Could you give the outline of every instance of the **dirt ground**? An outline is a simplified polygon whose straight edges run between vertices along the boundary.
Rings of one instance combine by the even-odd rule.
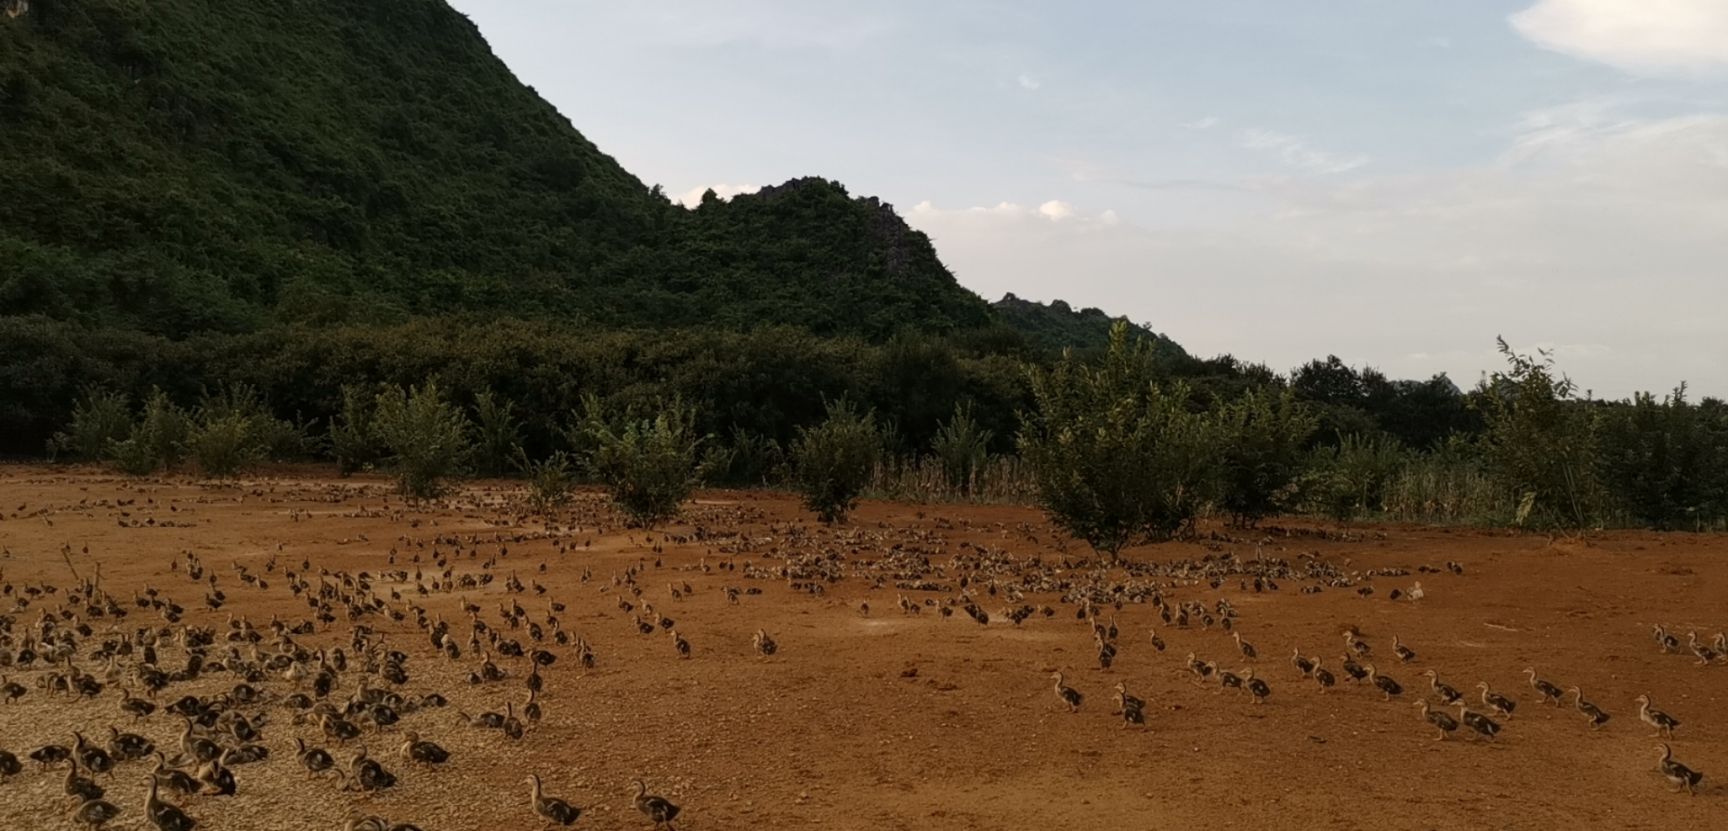
[[[238,709],[264,714],[268,761],[236,767],[237,796],[172,796],[206,829],[338,829],[357,811],[438,831],[545,826],[530,810],[526,775],[540,773],[549,792],[586,809],[575,828],[652,829],[631,803],[633,778],[684,807],[678,829],[1410,828],[1711,828],[1728,824],[1728,665],[1697,667],[1691,654],[1662,654],[1651,635],[1652,623],[1708,639],[1728,626],[1728,537],[1614,532],[1583,541],[1452,529],[1283,523],[1249,533],[1208,526],[1206,539],[1129,550],[1135,572],[1098,573],[1031,508],[866,503],[847,526],[822,528],[783,493],[704,492],[679,523],[651,534],[621,528],[600,494],[584,494],[550,523],[526,513],[515,483],[474,483],[433,506],[408,506],[381,479],[332,479],[308,470],[234,484],[129,480],[91,471],[0,466],[0,618],[12,617],[13,646],[79,582],[94,577],[130,614],[92,619],[75,665],[101,677],[108,666],[88,654],[105,635],[171,625],[132,600],[148,586],[186,607],[183,623],[216,628],[215,656],[226,655],[231,621],[311,620],[308,601],[289,592],[288,571],[316,585],[359,581],[405,619],[342,616],[295,640],[310,648],[347,645],[360,624],[409,656],[404,694],[443,693],[452,706],[420,710],[358,741],[401,779],[396,788],[367,797],[309,777],[294,762],[294,737],[350,755],[280,702],[297,685],[271,674],[263,702]],[[571,647],[547,643],[559,661],[545,672],[544,720],[518,742],[459,717],[523,702],[526,658],[494,658],[511,677],[489,685],[466,682],[480,658],[466,648],[455,662],[435,651],[410,606],[444,618],[465,643],[470,601],[488,626],[533,648],[524,629],[505,629],[500,609],[515,601],[542,625],[556,600],[563,629],[593,645],[597,666],[584,670]],[[0,669],[29,690],[17,703],[0,704],[0,748],[14,753],[119,727],[145,734],[174,755],[182,721],[160,712],[136,724],[117,706],[132,664],[121,659],[103,693],[81,701],[37,686],[46,667]],[[1520,702],[1497,742],[1438,741],[1414,705],[1429,692],[1426,669],[1469,694],[1480,680]],[[45,771],[26,759],[24,772],[0,782],[0,829],[74,829],[62,768]],[[1324,695],[1287,660],[1295,648],[1338,669],[1348,626],[1358,627],[1379,668],[1406,688],[1395,701],[1348,679]],[[1632,700],[1642,692],[1683,723],[1672,742],[1676,758],[1707,775],[1697,796],[1674,793],[1655,771],[1655,741]],[[1171,604],[1234,605],[1234,629],[1260,653],[1249,662],[1220,626],[1163,626],[1148,598],[1154,588]],[[149,762],[131,762],[99,780],[124,812],[109,828],[141,828]],[[1613,719],[1598,732],[1575,709],[1541,706],[1521,672],[1527,666],[1562,687],[1577,685]],[[1188,672],[1187,652],[1234,671],[1251,666],[1273,691],[1264,705]],[[1098,622],[1119,627],[1115,666],[1099,669],[1091,626],[1076,615],[1081,593],[1126,601],[1100,605]],[[407,728],[450,749],[452,760],[437,771],[411,767],[396,751]],[[208,674],[164,689],[157,701],[228,691],[236,677]],[[1146,701],[1146,726],[1125,729],[1111,702],[1116,682]],[[644,603],[671,619],[692,650],[681,660],[667,632],[638,633]],[[1279,560],[1296,571],[1257,593],[1242,575]],[[453,575],[494,576],[476,588],[435,589],[443,557]],[[1052,691],[1055,670],[1086,698],[1072,715]],[[991,620],[939,610],[966,591]],[[755,630],[771,632],[781,649],[765,659],[751,649]],[[340,704],[355,690],[360,671],[350,666],[330,698]],[[210,574],[227,599],[219,611],[206,608]],[[1394,634],[1418,654],[1409,664],[1391,654]],[[160,664],[182,666],[184,652],[164,644]],[[186,551],[206,568],[203,583],[188,577]],[[1023,605],[1037,610],[1018,625],[1005,612]],[[1155,624],[1169,649],[1156,652],[1147,630]],[[1390,599],[1421,581],[1422,599]],[[896,604],[902,593],[922,610],[909,615]],[[269,587],[242,582],[237,564]]]

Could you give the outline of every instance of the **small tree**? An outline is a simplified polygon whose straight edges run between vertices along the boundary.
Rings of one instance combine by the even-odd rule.
[[[488,475],[501,475],[509,469],[522,441],[522,424],[515,412],[514,403],[495,395],[491,389],[485,389],[476,394],[474,410],[475,438],[475,463],[479,472]]]
[[[1190,527],[1206,498],[1218,457],[1218,430],[1213,417],[1189,409],[1190,390],[1181,383],[1166,389],[1152,382],[1152,349],[1144,340],[1130,343],[1125,323],[1112,327],[1108,350],[1100,362],[1092,366],[1067,353],[1054,367],[1030,371],[1035,410],[1023,415],[1018,447],[1033,471],[1040,503],[1055,523],[1113,560],[1129,544],[1168,539]]]
[[[1351,434],[1341,437],[1336,446],[1323,446],[1313,450],[1301,479],[1300,489],[1303,500],[1309,507],[1339,522],[1349,522],[1362,513],[1381,509],[1386,484],[1401,468],[1406,460],[1404,449],[1394,440],[1382,434],[1366,436]]]
[[[133,425],[126,439],[110,442],[107,456],[122,472],[136,476],[144,476],[156,471],[176,466],[183,457],[186,442],[191,430],[191,420],[185,411],[177,405],[160,389],[152,389],[138,421]]]
[[[49,442],[50,455],[64,454],[81,461],[95,461],[106,457],[112,443],[124,440],[132,428],[129,397],[123,393],[88,386],[74,406],[71,420],[65,431],[56,433]]]
[[[932,449],[940,463],[950,486],[964,493],[971,493],[977,484],[977,479],[989,457],[988,446],[994,433],[981,427],[973,417],[970,405],[956,405],[955,412],[948,422],[938,429],[932,443]]]
[[[1275,395],[1264,390],[1252,390],[1220,410],[1221,450],[1218,504],[1239,526],[1250,527],[1282,507],[1302,469],[1305,454],[1302,449],[1316,427],[1316,418],[1287,390]]]
[[[265,459],[266,448],[251,417],[238,411],[206,411],[192,429],[187,442],[188,453],[206,476],[217,478],[229,478]]]
[[[1583,529],[1595,518],[1600,494],[1595,474],[1596,442],[1593,419],[1577,396],[1577,386],[1568,378],[1555,372],[1553,358],[1545,352],[1535,357],[1515,353],[1502,338],[1496,341],[1509,366],[1507,372],[1493,374],[1478,390],[1473,403],[1482,410],[1488,427],[1483,440],[1491,470],[1514,489],[1520,500],[1519,523]]]
[[[377,396],[356,385],[344,385],[341,390],[342,400],[341,409],[333,419],[329,431],[329,440],[331,451],[337,462],[339,473],[344,476],[363,469],[381,459],[385,454],[384,439],[380,436],[376,418]]]
[[[530,505],[536,513],[545,514],[567,503],[575,485],[575,467],[565,451],[555,451],[547,459],[536,461],[530,460],[518,448],[517,469],[527,478]]]
[[[882,451],[883,440],[872,411],[859,412],[845,399],[828,402],[825,420],[813,427],[800,427],[792,451],[794,474],[807,508],[815,512],[825,524],[839,522],[856,506],[857,498],[870,481]]]
[[[434,380],[422,387],[388,388],[376,396],[376,428],[396,470],[399,487],[405,495],[421,498],[436,496],[441,490],[444,479],[457,474],[463,469],[471,452],[469,421],[459,408],[445,398]]]
[[[586,396],[583,432],[588,436],[588,467],[609,488],[617,504],[635,526],[648,527],[674,517],[699,480],[698,452],[705,439],[695,432],[696,410],[676,399],[656,407],[656,414],[650,418],[628,415],[616,422],[607,418],[597,398]]]

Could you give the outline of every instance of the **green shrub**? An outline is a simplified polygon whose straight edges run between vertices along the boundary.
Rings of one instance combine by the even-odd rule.
[[[1189,410],[1190,390],[1184,383],[1164,388],[1153,382],[1153,347],[1143,340],[1130,344],[1126,326],[1119,323],[1112,329],[1108,351],[1096,365],[1086,363],[1069,353],[1050,369],[1034,369],[1030,375],[1036,409],[1023,416],[1018,445],[1036,480],[1040,504],[1055,523],[1113,560],[1126,545],[1168,539],[1190,528],[1208,494],[1219,455],[1219,429],[1213,416]]]
[[[387,451],[376,421],[377,397],[354,385],[343,385],[341,392],[342,402],[340,410],[333,419],[328,433],[330,449],[343,476],[366,468],[382,459]]]
[[[1305,457],[1303,449],[1316,427],[1316,418],[1287,390],[1276,396],[1264,390],[1252,390],[1219,410],[1221,449],[1217,504],[1239,526],[1250,527],[1284,507],[1302,470]]]
[[[582,430],[588,437],[588,467],[610,490],[615,502],[634,526],[649,527],[675,516],[699,480],[698,453],[705,439],[695,432],[696,410],[675,399],[655,407],[656,414],[650,418],[627,414],[621,419],[607,418],[597,398],[590,396],[585,401],[586,414]]]
[[[65,431],[56,433],[49,443],[50,456],[57,456],[62,453],[78,461],[95,461],[108,457],[111,444],[124,440],[132,428],[129,397],[119,392],[88,387],[74,406],[72,417]]]
[[[261,432],[257,429],[251,417],[237,411],[207,411],[191,430],[186,446],[188,454],[206,476],[214,478],[230,478],[263,460],[267,455]]]
[[[977,485],[979,475],[989,458],[988,447],[993,437],[993,432],[982,428],[974,418],[969,405],[956,405],[954,415],[938,429],[932,443],[932,450],[939,461],[950,487],[962,493],[971,493]]]
[[[508,472],[522,442],[522,421],[516,416],[514,403],[497,397],[490,388],[476,392],[474,411],[475,438],[474,461],[477,471],[485,475],[497,476]]]
[[[1387,484],[1400,470],[1405,460],[1404,450],[1391,438],[1381,435],[1369,436],[1345,435],[1335,447],[1322,446],[1313,451],[1300,485],[1301,499],[1309,508],[1340,522],[1350,521],[1363,514],[1380,511]]]
[[[848,400],[828,401],[826,419],[812,427],[800,428],[792,452],[794,475],[807,508],[815,512],[825,524],[839,522],[856,506],[857,498],[870,482],[883,447],[883,437],[871,411],[858,412]]]
[[[401,493],[412,497],[427,498],[440,494],[445,479],[462,472],[471,452],[470,424],[463,412],[445,397],[435,381],[429,381],[424,387],[388,388],[376,395],[375,427],[395,471]]]
[[[248,432],[244,439],[250,447],[242,453],[245,459],[237,460],[249,465],[265,459],[302,458],[313,454],[313,444],[310,438],[310,425],[290,421],[276,416],[259,390],[248,383],[220,384],[215,391],[203,390],[196,412],[196,420],[201,425],[223,425],[222,430],[232,429],[237,425],[244,425]]]
[[[1508,371],[1494,373],[1479,389],[1473,403],[1483,411],[1487,427],[1483,443],[1490,469],[1518,493],[1522,507],[1517,518],[1519,524],[1582,529],[1597,520],[1602,496],[1596,476],[1596,440],[1591,413],[1578,398],[1576,384],[1556,371],[1551,356],[1541,352],[1536,358],[1515,353],[1502,338],[1497,345],[1509,364]]]
[[[575,467],[568,454],[563,451],[555,451],[544,460],[534,461],[518,450],[517,469],[527,480],[530,506],[537,513],[545,514],[567,503],[575,486]]]
[[[133,425],[125,440],[110,443],[108,456],[117,468],[130,475],[141,476],[177,466],[183,457],[192,424],[190,417],[161,390],[153,388],[146,400],[140,417]]]

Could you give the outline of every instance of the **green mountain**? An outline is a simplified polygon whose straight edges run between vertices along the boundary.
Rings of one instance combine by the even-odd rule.
[[[1107,347],[1110,330],[1115,323],[1127,318],[1109,316],[1098,308],[1073,309],[1067,302],[1059,300],[1044,304],[1019,298],[1010,292],[991,306],[999,322],[1019,332],[1033,345],[1050,350],[1072,347],[1079,349],[1101,349]],[[1129,322],[1130,334],[1151,340],[1155,354],[1168,358],[1187,358],[1187,352],[1172,340],[1143,326]]]
[[[854,199],[839,184],[811,178],[685,211],[628,173],[508,70],[471,22],[439,0],[377,0],[337,5],[311,0],[4,0],[0,14],[0,268],[0,312],[179,337],[198,332],[247,332],[283,324],[392,323],[430,315],[510,316],[605,327],[798,325],[820,335],[855,335],[882,341],[903,328],[938,333],[989,329],[999,316],[980,298],[956,283],[927,239],[875,199]],[[1067,338],[1065,327],[1038,325],[1038,343]]]

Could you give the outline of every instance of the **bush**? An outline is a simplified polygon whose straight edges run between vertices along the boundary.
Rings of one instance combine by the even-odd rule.
[[[583,431],[589,438],[588,467],[609,488],[616,503],[634,525],[648,527],[675,516],[699,480],[698,453],[704,440],[695,430],[696,411],[676,399],[655,407],[656,414],[650,418],[627,415],[618,423],[606,418],[597,398],[590,396],[585,400],[586,413]]]
[[[440,494],[445,479],[461,472],[471,453],[470,424],[463,412],[444,397],[436,382],[432,380],[423,387],[387,388],[376,396],[375,423],[378,435],[388,452],[402,493],[411,497],[428,498]]]
[[[1711,526],[1728,513],[1728,411],[1718,402],[1707,401],[1703,407],[1687,401],[1685,384],[1659,402],[1649,393],[1639,393],[1630,404],[1612,408],[1599,416],[1599,471],[1617,506],[1640,524],[1667,529],[1696,529]]]
[[[205,475],[214,478],[229,478],[263,460],[267,454],[259,431],[251,417],[237,411],[205,411],[198,424],[192,429],[186,445],[188,453]]]
[[[1031,376],[1035,410],[1022,416],[1019,450],[1034,472],[1040,503],[1055,523],[1113,560],[1129,544],[1167,539],[1191,527],[1208,492],[1219,455],[1218,429],[1214,417],[1189,410],[1190,389],[1180,383],[1165,390],[1153,382],[1153,347],[1143,340],[1130,344],[1124,323],[1112,328],[1108,350],[1097,365],[1089,365],[1069,353],[1048,370],[1034,369]]]
[[[202,394],[196,412],[196,419],[200,426],[222,425],[221,430],[230,430],[243,424],[247,431],[244,440],[246,448],[234,447],[241,455],[233,460],[246,466],[268,458],[280,459],[299,458],[311,455],[313,450],[309,426],[276,417],[263,396],[255,387],[245,383],[220,385],[214,393],[206,389]],[[208,440],[214,442],[211,451],[220,454],[219,444],[225,443],[212,435]],[[228,476],[240,468],[236,468],[229,472],[212,475]]]
[[[839,522],[856,506],[857,498],[870,482],[883,446],[883,440],[872,411],[859,412],[845,399],[827,402],[827,415],[823,421],[812,427],[800,428],[792,450],[794,475],[807,508],[815,512],[825,524]]]
[[[989,458],[988,448],[993,436],[992,432],[981,427],[973,417],[970,406],[956,405],[955,412],[948,422],[938,429],[932,443],[932,450],[939,461],[950,487],[962,493],[971,493],[978,484],[979,475]]]
[[[575,485],[574,466],[568,454],[557,450],[544,460],[532,461],[518,450],[517,468],[527,480],[530,506],[537,513],[545,514],[567,503]]]
[[[1532,357],[1515,353],[1502,338],[1497,343],[1510,368],[1485,380],[1474,399],[1488,424],[1483,443],[1491,470],[1518,493],[1522,506],[1517,521],[1521,524],[1582,529],[1596,520],[1601,493],[1595,475],[1595,439],[1591,414],[1576,397],[1576,385],[1562,374],[1557,376],[1551,357],[1545,353]]]
[[[143,411],[124,440],[109,443],[108,457],[118,469],[130,475],[143,476],[157,471],[175,467],[183,457],[186,442],[191,432],[191,420],[184,410],[172,402],[164,391],[153,388],[145,403]]]
[[[1322,446],[1313,451],[1300,485],[1302,501],[1310,508],[1340,522],[1350,521],[1362,514],[1381,510],[1388,482],[1398,473],[1405,461],[1404,449],[1390,438],[1382,435],[1369,436],[1345,435],[1335,447]]]
[[[122,393],[90,387],[86,389],[74,407],[71,420],[64,432],[56,433],[49,443],[50,456],[57,456],[62,453],[81,461],[95,461],[107,458],[112,444],[124,440],[132,428],[129,397]]]
[[[354,385],[344,385],[341,390],[342,403],[340,410],[333,419],[328,433],[330,449],[337,462],[339,473],[345,476],[370,466],[384,457],[386,450],[376,422],[377,397]]]
[[[1218,505],[1239,526],[1250,527],[1284,507],[1306,460],[1303,449],[1317,426],[1316,418],[1287,390],[1275,396],[1265,390],[1253,390],[1220,409],[1221,451],[1218,485]]]
[[[475,441],[474,463],[479,473],[493,476],[502,475],[510,469],[512,460],[518,454],[522,440],[522,421],[516,416],[514,403],[497,397],[490,388],[476,392],[474,409]]]

